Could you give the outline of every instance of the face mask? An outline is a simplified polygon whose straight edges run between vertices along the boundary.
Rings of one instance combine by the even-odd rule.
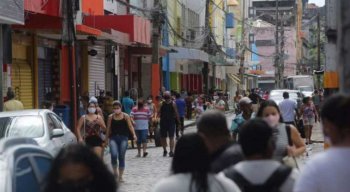
[[[215,99],[213,100],[216,100],[220,97],[217,96],[212,97]]]
[[[148,100],[148,103],[152,103],[152,100]]]
[[[171,97],[167,95],[165,96],[164,97],[165,100],[169,100],[170,98]]]
[[[279,122],[280,116],[278,115],[270,115],[264,118],[264,119],[269,125],[269,126],[274,128],[275,127],[279,124]]]
[[[96,108],[90,107],[88,109],[89,114],[90,113],[95,113],[96,112]]]
[[[121,113],[121,109],[116,109],[115,108],[114,113],[119,114]]]

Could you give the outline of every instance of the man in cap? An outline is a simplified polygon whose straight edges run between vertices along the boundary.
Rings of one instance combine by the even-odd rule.
[[[253,112],[252,104],[252,100],[251,99],[247,97],[243,97],[243,98],[239,100],[239,105],[242,112],[242,113],[236,116],[233,120],[231,126],[231,131],[233,140],[236,141],[238,136],[239,128],[243,125],[245,121],[249,120],[255,117],[255,112]]]

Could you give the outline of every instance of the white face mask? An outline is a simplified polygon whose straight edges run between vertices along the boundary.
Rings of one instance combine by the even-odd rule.
[[[116,109],[115,108],[114,113],[119,114],[121,113],[121,109]]]
[[[152,103],[152,100],[148,100],[148,103]]]
[[[90,113],[95,113],[96,112],[96,108],[90,107],[88,109],[89,114]]]
[[[264,117],[264,119],[269,125],[269,126],[274,128],[277,127],[277,126],[279,123],[280,116],[277,114],[275,115],[270,115],[266,117]]]
[[[216,100],[220,97],[217,96],[212,97],[215,99],[213,100]]]

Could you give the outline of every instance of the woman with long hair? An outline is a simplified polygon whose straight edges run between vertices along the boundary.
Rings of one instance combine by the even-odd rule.
[[[222,174],[217,175],[209,173],[210,157],[207,149],[202,137],[195,133],[193,134],[187,134],[181,137],[178,141],[176,146],[171,168],[173,174],[168,177],[163,179],[156,184],[152,192],[161,192],[165,191],[170,192],[175,192],[179,191],[184,192],[213,192],[211,191],[220,192],[233,192],[240,191],[236,185]]]
[[[302,114],[302,117],[304,125],[304,129],[306,140],[306,144],[312,144],[311,138],[313,125],[314,125],[318,118],[317,111],[314,104],[312,103],[312,99],[309,97],[305,97],[303,100],[303,105],[302,105],[300,110],[300,114]]]
[[[112,105],[113,107],[113,113],[108,117],[107,126],[107,137],[110,141],[111,151],[112,163],[115,175],[119,182],[123,182],[123,175],[125,167],[125,156],[128,145],[128,139],[130,135],[136,141],[136,135],[132,125],[131,120],[128,114],[122,112],[122,104],[118,101],[114,101]]]
[[[97,114],[97,104],[93,102],[89,102],[87,110],[87,114],[80,117],[76,130],[77,136],[79,143],[83,143],[85,144],[93,150],[96,154],[98,156],[103,159],[103,149],[106,143],[104,143],[103,139],[100,137],[101,133],[106,131],[106,126],[104,120],[102,116]]]
[[[62,149],[54,160],[50,171],[47,178],[44,188],[44,192],[87,192],[85,191],[93,192],[97,192],[101,191],[106,192],[116,192],[117,188],[117,185],[113,176],[108,169],[102,160],[97,156],[93,152],[83,145],[75,144]]]
[[[299,156],[303,154],[305,150],[305,145],[297,129],[292,125],[288,125],[284,124],[281,113],[278,106],[275,102],[271,100],[267,100],[262,103],[261,104],[257,114],[257,117],[264,119],[268,123],[270,127],[274,129],[277,137],[275,153],[274,158],[281,161],[286,155],[293,157]]]

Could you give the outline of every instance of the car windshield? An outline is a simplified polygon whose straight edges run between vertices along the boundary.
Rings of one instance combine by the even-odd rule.
[[[305,91],[312,92],[313,91],[312,87],[299,87],[300,92],[301,91]]]
[[[0,138],[7,137],[26,137],[35,138],[42,137],[44,134],[44,128],[42,118],[39,116],[22,116],[18,117],[4,117],[0,118]]]

